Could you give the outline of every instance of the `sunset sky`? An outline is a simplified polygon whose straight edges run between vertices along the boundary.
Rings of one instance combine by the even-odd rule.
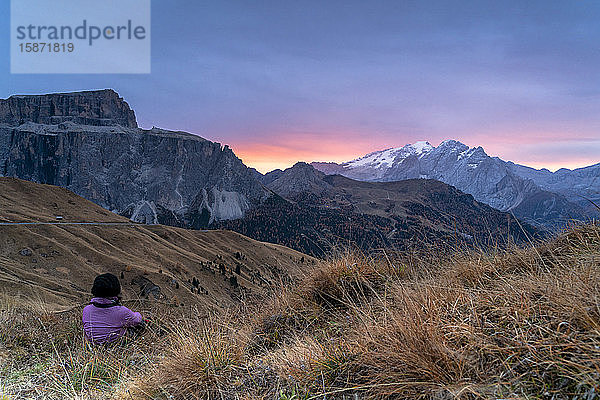
[[[426,139],[435,146],[445,139],[457,139],[471,146],[483,146],[488,154],[539,168],[579,167],[600,162],[600,2],[594,0],[568,1],[295,1],[263,1],[257,2],[164,0],[152,2],[152,73],[148,75],[11,75],[9,64],[9,1],[0,2],[0,53],[0,97],[22,94],[113,88],[131,104],[141,126],[187,131],[229,145],[246,164],[263,172],[292,165],[297,161],[344,161],[378,150]]]

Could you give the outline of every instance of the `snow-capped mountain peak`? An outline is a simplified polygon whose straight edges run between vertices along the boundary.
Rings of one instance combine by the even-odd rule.
[[[419,141],[412,144],[408,144],[402,147],[387,149],[370,153],[364,156],[348,162],[343,165],[355,167],[387,168],[391,167],[394,163],[411,155],[420,156],[436,148],[426,141]]]
[[[410,146],[413,150],[414,148],[415,154],[419,155],[430,151],[434,149],[434,148],[429,142],[425,141],[418,141],[413,144],[409,144],[404,147],[408,147]]]
[[[451,139],[447,140],[442,141],[439,146],[446,147],[465,147],[466,145],[459,141]]]
[[[412,144],[406,144],[405,146],[395,149],[398,154],[407,155],[405,156],[411,155],[415,155],[419,156],[428,152],[436,148],[426,141],[418,141]]]
[[[456,140],[446,140],[435,147],[424,141],[371,153],[365,156],[349,162],[335,165],[319,163],[313,163],[314,167],[326,173],[340,174],[353,179],[368,181],[386,182],[420,178],[440,180],[474,196],[476,200],[484,202],[498,209],[512,211],[529,221],[552,224],[558,220],[579,219],[591,207],[580,199],[585,197],[600,202],[600,166],[591,166],[573,171],[562,169],[553,173],[547,170],[538,170],[489,156],[481,146],[470,147]]]

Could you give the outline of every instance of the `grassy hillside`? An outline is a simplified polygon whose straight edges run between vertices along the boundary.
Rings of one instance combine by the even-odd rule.
[[[65,222],[130,222],[125,218],[113,213],[61,187],[40,184],[9,177],[0,177],[0,222],[56,222],[59,215]]]
[[[256,241],[231,231],[194,231],[158,225],[152,226],[134,224],[62,188],[7,178],[0,178],[0,290],[7,296],[38,300],[59,309],[88,301],[91,284],[96,274],[107,272],[120,276],[126,299],[148,298],[172,304],[198,307],[203,310],[228,307],[251,294],[263,292],[273,286],[297,276],[302,266],[315,261],[309,257],[285,247]],[[51,224],[3,225],[7,222],[55,222]],[[71,222],[94,223],[89,225],[76,225]],[[57,214],[63,217],[59,224],[56,219]]]
[[[316,264],[297,286],[282,285],[277,295],[206,317],[186,314],[182,308],[140,306],[156,321],[146,335],[135,342],[108,348],[91,348],[82,341],[78,310],[57,315],[19,304],[2,307],[0,330],[1,381],[6,394],[44,398],[187,399],[232,399],[411,398],[450,399],[496,398],[597,399],[600,387],[600,229],[598,225],[577,226],[551,240],[529,247],[484,252],[475,250],[375,258],[349,254]]]

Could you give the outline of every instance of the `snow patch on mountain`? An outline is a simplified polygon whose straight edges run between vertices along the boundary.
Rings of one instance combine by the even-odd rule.
[[[424,141],[419,141],[412,144],[408,144],[402,147],[396,148],[390,148],[385,150],[373,152],[361,157],[343,164],[344,165],[353,168],[361,167],[382,168],[389,168],[399,159],[403,159],[413,155],[420,157],[435,148],[428,142]]]

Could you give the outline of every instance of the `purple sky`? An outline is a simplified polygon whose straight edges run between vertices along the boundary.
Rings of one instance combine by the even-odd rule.
[[[10,75],[9,70],[9,2],[0,4],[3,60],[0,64],[0,98],[14,94],[81,90],[111,87],[118,91],[135,109],[140,125],[188,131],[230,145],[247,164],[263,171],[288,166],[299,160],[347,160],[372,151],[426,139],[435,145],[449,138],[485,148],[490,155],[537,167],[557,168],[587,165],[600,162],[600,3],[596,1],[344,1],[200,2],[176,1],[152,1],[152,75]]]

